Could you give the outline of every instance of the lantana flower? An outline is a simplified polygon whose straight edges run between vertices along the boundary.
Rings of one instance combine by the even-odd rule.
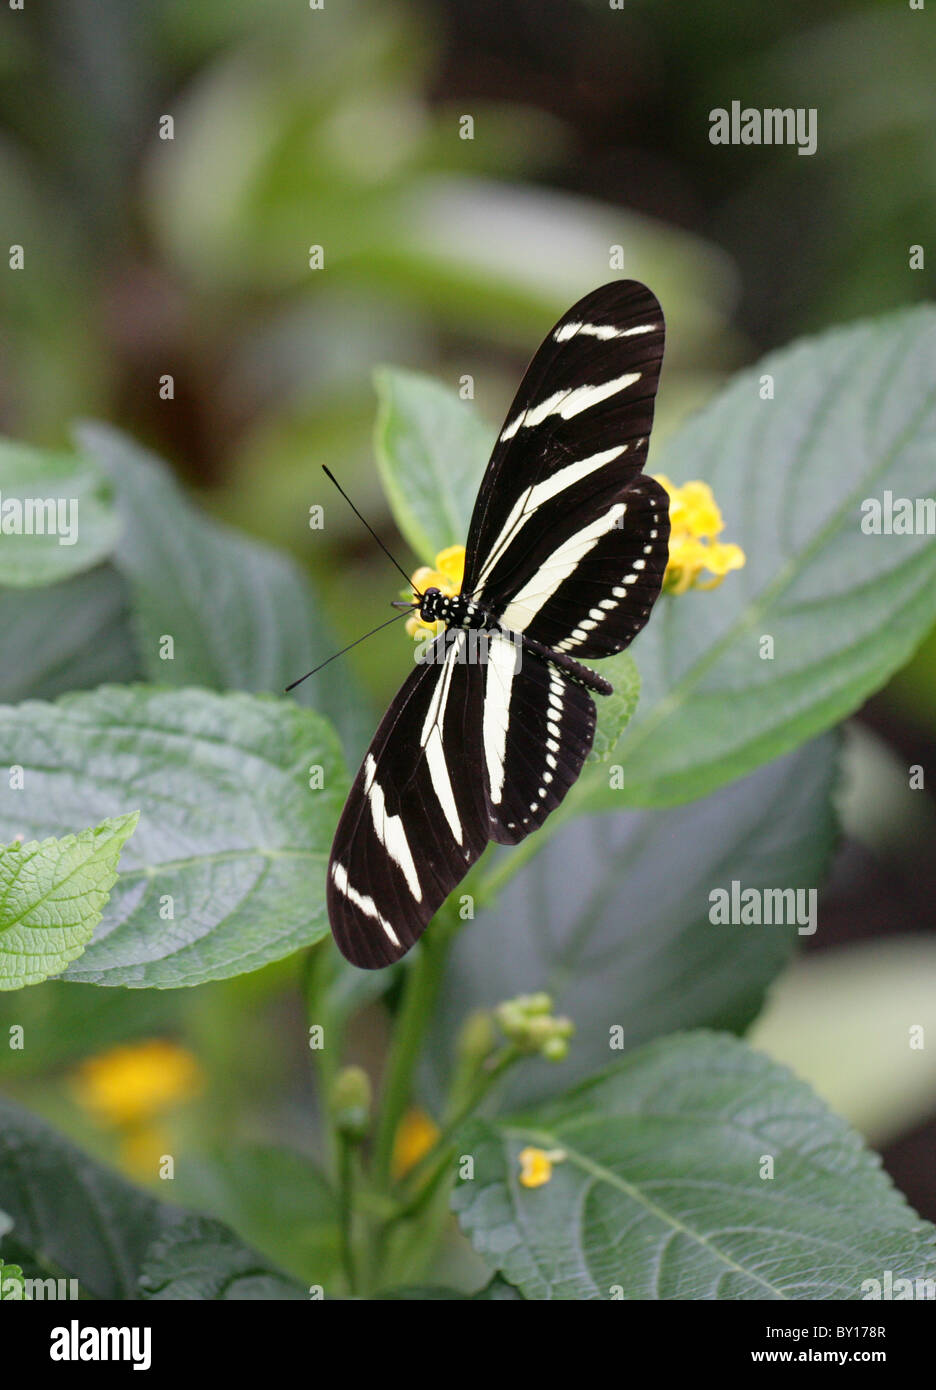
[[[729,572],[744,567],[747,558],[739,545],[717,540],[724,527],[722,515],[709,485],[700,481],[691,481],[681,486],[675,485],[666,475],[658,474],[655,479],[668,491],[670,523],[669,558],[664,577],[663,592],[682,594],[692,588],[712,589],[718,586]],[[707,571],[709,578],[700,577]]]
[[[121,1157],[125,1168],[137,1174],[148,1175],[168,1145],[168,1138],[159,1121],[167,1110],[195,1096],[203,1088],[204,1078],[197,1060],[189,1051],[166,1039],[153,1039],[117,1046],[83,1061],[72,1075],[72,1089],[78,1103],[101,1123],[119,1132]]]

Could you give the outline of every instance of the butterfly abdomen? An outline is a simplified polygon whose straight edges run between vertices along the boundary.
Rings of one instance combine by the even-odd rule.
[[[613,694],[613,686],[604,678],[565,653],[556,651],[535,640],[524,636],[521,641],[524,649],[531,652],[562,673],[565,678],[594,693],[605,696]]]

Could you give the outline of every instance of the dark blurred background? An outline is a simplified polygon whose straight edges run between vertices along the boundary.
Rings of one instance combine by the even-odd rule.
[[[654,463],[668,433],[736,367],[802,333],[933,297],[933,268],[910,270],[909,252],[936,224],[936,46],[932,13],[889,0],[678,5],[653,0],[469,0],[337,4],[313,12],[302,0],[52,0],[0,15],[0,244],[25,246],[26,271],[0,273],[0,431],[38,444],[64,444],[75,418],[105,417],[162,453],[211,511],[290,550],[312,572],[325,612],[348,640],[371,625],[398,584],[365,532],[322,491],[319,464],[329,463],[409,564],[382,500],[372,458],[373,367],[384,360],[430,371],[454,386],[467,372],[493,432],[526,359],[550,324],[578,296],[611,276],[610,247],[622,247],[625,273],[650,282],[668,312],[669,342]],[[921,1212],[936,1219],[936,1084],[925,1070],[904,1095],[894,1078],[858,1076],[842,1038],[851,1026],[933,966],[930,948],[936,880],[931,792],[905,795],[909,764],[936,776],[936,636],[863,712],[849,741],[843,811],[847,836],[803,970],[832,949],[849,951],[844,990],[798,1065],[879,1145],[894,1178]],[[731,103],[817,108],[819,151],[711,145],[709,111]],[[252,987],[238,981],[187,1003],[189,1036],[200,1036],[220,1076],[232,1058],[215,1037]],[[380,635],[349,659],[379,704],[400,675],[398,637]],[[55,1066],[81,1053],[59,1042],[35,1082],[46,1110],[62,1109]],[[186,1121],[191,1129],[229,1124],[236,1103],[217,1089]],[[804,998],[793,981],[791,999],[762,1037],[778,1053]],[[308,505],[328,504],[328,542],[309,553]],[[277,999],[288,973],[265,972],[264,998]],[[309,246],[323,246],[324,270],[309,269]],[[159,398],[162,375],[173,375],[174,399]],[[462,116],[474,118],[474,139],[459,138]],[[159,138],[167,114],[174,138]]]

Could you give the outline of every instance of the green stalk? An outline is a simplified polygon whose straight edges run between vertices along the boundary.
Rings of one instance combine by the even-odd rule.
[[[340,1221],[340,1239],[341,1257],[349,1292],[353,1297],[358,1291],[356,1266],[353,1241],[355,1156],[355,1143],[346,1135],[337,1135],[339,1151],[338,1172],[338,1190]]]
[[[450,922],[438,919],[424,935],[418,955],[408,970],[401,1008],[396,1022],[384,1086],[374,1150],[373,1173],[376,1184],[382,1189],[389,1187],[394,1143],[398,1128],[409,1104],[415,1072],[425,1035],[432,1017],[440,989],[453,930]]]
[[[452,1158],[452,1142],[458,1129],[476,1109],[508,1069],[526,1054],[513,1046],[508,1046],[488,1061],[465,1098],[443,1127],[433,1145],[408,1173],[406,1180],[407,1188],[411,1189],[409,1199],[394,1215],[389,1225],[416,1213],[431,1194]],[[420,1184],[420,1177],[428,1171],[429,1176]]]
[[[303,963],[303,983],[308,1025],[319,1024],[324,1028],[325,1047],[312,1051],[312,1063],[318,1079],[319,1105],[325,1138],[326,1154],[330,1171],[338,1178],[341,1144],[329,1103],[332,1086],[338,1073],[340,1060],[340,1039],[337,1035],[338,1030],[328,1004],[329,965],[328,956],[328,942],[324,941],[309,949]]]

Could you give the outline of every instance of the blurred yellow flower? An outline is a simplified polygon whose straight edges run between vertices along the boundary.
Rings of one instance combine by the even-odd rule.
[[[431,587],[437,588],[446,596],[452,597],[460,593],[464,577],[465,547],[461,545],[453,545],[437,553],[434,567],[422,566],[412,575],[413,593],[410,597],[415,601],[420,593]],[[445,625],[440,622],[426,623],[416,611],[406,622],[406,631],[413,638],[424,637],[430,634],[437,635],[443,631]]]
[[[395,1179],[401,1178],[415,1166],[433,1146],[440,1132],[436,1124],[427,1113],[418,1108],[411,1108],[401,1121],[396,1133],[392,1159],[392,1174]]]
[[[562,1149],[547,1151],[534,1147],[526,1147],[519,1153],[518,1158],[521,1168],[519,1180],[521,1185],[527,1188],[536,1188],[544,1185],[550,1181],[554,1164],[563,1161],[567,1155]]]
[[[191,1053],[166,1039],[153,1039],[144,1042],[119,1046],[84,1061],[77,1069],[72,1080],[73,1091],[79,1103],[104,1123],[114,1126],[137,1125],[176,1103],[189,1099],[201,1089],[203,1078],[198,1062]]]
[[[728,572],[744,567],[747,558],[740,546],[715,539],[723,531],[724,521],[710,487],[702,481],[692,481],[678,487],[665,475],[659,474],[655,478],[668,492],[670,500],[670,523],[669,558],[664,578],[663,591],[680,595],[691,588],[710,589],[717,587]],[[701,580],[702,571],[708,571],[710,578]]]

